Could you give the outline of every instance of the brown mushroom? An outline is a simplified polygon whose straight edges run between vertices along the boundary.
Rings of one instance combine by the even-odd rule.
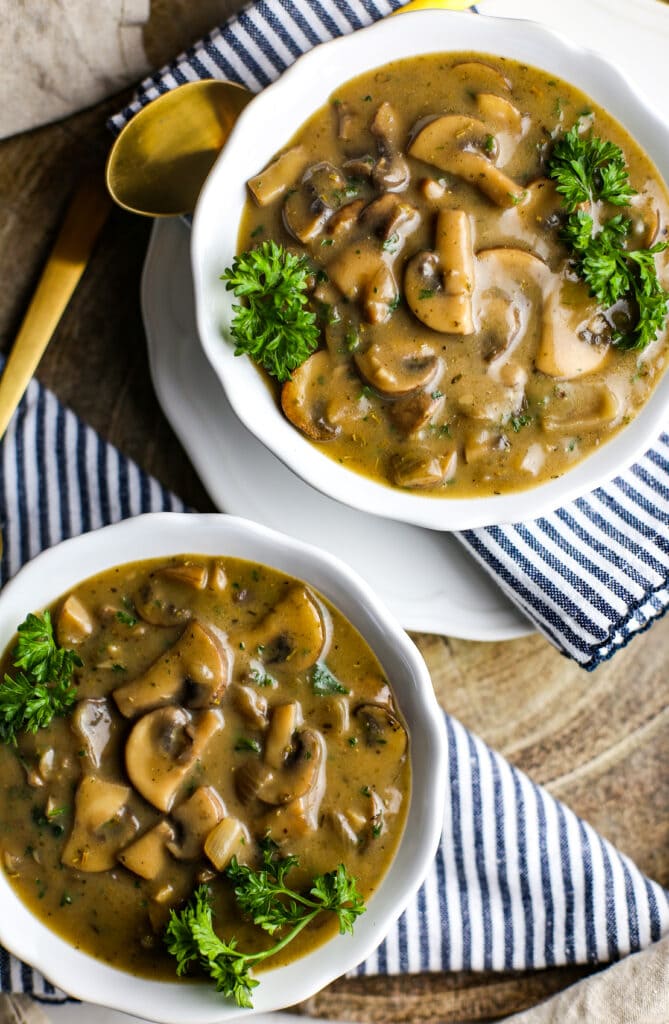
[[[374,231],[381,239],[388,241],[396,235],[405,238],[420,222],[419,212],[415,205],[392,193],[385,193],[380,196],[365,206],[360,215],[360,223],[368,230]]]
[[[414,437],[437,415],[443,403],[443,395],[439,392],[420,391],[407,397],[396,400],[388,409],[388,414],[391,421],[405,437]]]
[[[212,629],[197,621],[192,621],[186,628],[179,639],[140,676],[115,690],[113,696],[118,708],[125,717],[132,717],[152,709],[181,700],[191,708],[202,708],[219,704],[230,678],[232,669],[232,655],[230,649]]]
[[[335,438],[344,430],[349,433],[355,429],[355,423],[364,416],[365,410],[358,403],[360,387],[348,363],[336,363],[327,349],[315,353],[293,372],[291,379],[284,383],[281,394],[281,404],[286,417],[308,437],[318,441],[327,441]]]
[[[129,813],[127,805],[131,795],[129,787],[91,775],[85,775],[79,784],[75,797],[74,821],[70,835],[62,851],[61,860],[63,864],[85,872],[98,872],[110,869],[115,865],[118,851],[126,844],[139,825]]]
[[[479,92],[476,97],[477,105],[482,118],[497,130],[510,132],[514,135],[521,135],[523,128],[523,118],[521,113],[508,99],[488,92]]]
[[[400,192],[406,188],[410,179],[410,171],[406,160],[400,150],[400,129],[394,109],[389,102],[384,101],[377,110],[370,126],[372,132],[377,138],[380,154],[371,173],[372,181],[378,189],[388,192]]]
[[[163,819],[156,825],[118,853],[118,861],[130,871],[144,879],[151,880],[166,873],[168,869],[170,861],[168,846],[174,839],[175,833],[170,823]]]
[[[388,338],[385,342],[375,342],[363,352],[355,351],[354,360],[359,371],[365,381],[382,394],[391,397],[407,396],[428,386],[438,373],[441,361],[435,354],[431,345],[421,342],[420,338]]]
[[[438,215],[436,229],[435,252],[421,251],[407,264],[404,280],[405,296],[408,304],[415,316],[428,327],[442,333],[469,335],[474,332],[471,297],[474,286],[474,263],[469,216],[464,210],[443,210]]]
[[[301,710],[298,702],[293,701],[277,705],[272,708],[269,726],[265,740],[264,749],[264,760],[271,769],[280,769],[288,756],[292,746],[293,736],[301,719]]]
[[[250,179],[247,183],[248,188],[258,205],[263,207],[268,205],[278,198],[299,179],[308,161],[308,155],[303,146],[295,146],[284,152],[267,166],[260,174]]]
[[[223,801],[217,791],[211,786],[201,786],[183,803],[174,810],[172,815],[179,828],[179,838],[172,837],[166,847],[175,858],[182,860],[194,860],[202,854],[206,838],[225,815],[226,811]]]
[[[391,474],[393,482],[401,487],[413,489],[427,489],[449,481],[454,477],[457,466],[457,453],[454,449],[438,455],[422,449],[417,449],[413,451],[396,455],[391,461]]]
[[[501,71],[481,61],[469,60],[458,63],[453,66],[451,73],[454,79],[460,81],[471,93],[486,92],[509,92],[511,88],[511,83]]]
[[[391,761],[400,761],[406,753],[408,739],[406,731],[399,718],[384,705],[367,703],[358,706],[354,713],[355,717],[361,728],[365,744],[369,747],[376,748],[383,747],[384,755]]]
[[[254,629],[246,634],[248,644],[261,650],[264,663],[273,665],[277,670],[284,664],[295,674],[314,665],[324,651],[326,639],[326,629],[322,611],[316,599],[306,585],[295,583]]]
[[[283,221],[288,231],[299,241],[306,244],[314,239],[321,231],[328,220],[341,205],[341,198],[347,183],[340,170],[326,160],[308,167],[305,172],[298,187],[287,195],[283,208]]]
[[[305,728],[295,734],[294,741],[285,753],[278,767],[272,767],[265,761],[248,761],[236,772],[235,781],[238,794],[245,803],[254,798],[271,805],[279,805],[286,804],[304,797],[317,783],[326,755],[325,743],[321,734],[313,729]]]
[[[608,385],[601,381],[593,382],[577,381],[564,384],[561,389],[561,395],[544,407],[541,418],[543,429],[548,432],[569,430],[576,434],[598,429],[604,424],[609,424],[620,415],[621,407],[618,397]]]
[[[389,319],[396,305],[399,293],[393,273],[388,262],[389,258],[398,254],[403,245],[402,236],[398,233],[397,246],[392,254],[383,251],[381,246],[371,241],[354,242],[335,256],[328,266],[328,275],[348,300],[360,299],[365,319],[371,323],[385,322]]]
[[[95,769],[99,768],[105,751],[110,741],[112,733],[112,718],[110,708],[107,700],[102,698],[87,698],[77,702],[71,717],[71,727],[73,732],[82,746],[82,751],[88,763],[89,767]]]
[[[265,727],[267,723],[267,699],[255,687],[243,685],[238,682],[232,682],[227,692],[231,704],[246,720],[252,728],[260,729]]]
[[[202,589],[206,586],[208,576],[206,568],[200,565],[185,565],[165,568],[151,574],[150,579],[134,594],[134,606],[143,620],[153,625],[168,627],[182,625],[191,618],[192,591]]]
[[[219,711],[209,710],[202,712],[196,720],[183,708],[176,706],[168,706],[149,712],[137,721],[130,732],[125,749],[125,762],[128,775],[134,787],[147,801],[162,811],[169,812],[176,797],[177,791],[210,740],[222,727],[223,721]]]
[[[487,126],[482,121],[462,115],[451,114],[441,116],[430,122],[418,132],[409,149],[410,155],[458,176],[476,186],[497,205],[504,208],[521,203],[525,196],[525,190],[497,168],[487,155],[491,149],[490,139],[493,138]]]

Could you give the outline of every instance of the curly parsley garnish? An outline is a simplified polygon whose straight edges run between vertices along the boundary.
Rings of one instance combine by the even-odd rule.
[[[76,689],[72,684],[74,668],[83,664],[75,651],[62,649],[56,644],[49,611],[40,616],[30,613],[18,629],[18,640],[13,652],[13,665],[18,671],[12,676],[5,674],[4,681],[0,686],[0,742],[16,744],[17,734],[23,731],[31,733],[48,726],[54,718],[68,713],[76,698]]]
[[[233,306],[235,313],[231,326],[231,332],[236,344],[235,355],[247,354],[280,382],[289,379],[293,370],[300,366],[318,347],[319,333],[315,314],[306,308],[308,280],[311,271],[306,257],[295,255],[274,241],[265,241],[257,247],[235,257],[232,266],[222,274],[227,290],[246,300],[246,304]]]
[[[554,144],[547,169],[569,215],[560,236],[571,250],[573,267],[603,308],[608,309],[621,299],[629,302],[637,312],[637,322],[630,332],[614,331],[613,341],[619,348],[642,350],[654,340],[665,323],[669,298],[657,275],[655,256],[667,249],[669,242],[660,242],[648,249],[629,249],[625,247],[632,222],[619,213],[603,223],[596,232],[594,218],[579,206],[599,201],[625,207],[636,193],[629,183],[628,171],[622,150],[613,143],[593,136],[581,137],[578,122]]]
[[[214,932],[210,893],[206,886],[198,887],[185,908],[181,912],[172,911],[165,935],[168,950],[177,960],[177,974],[184,975],[191,963],[198,963],[216,984],[216,990],[235,1000],[240,1007],[252,1007],[251,992],[259,983],[250,973],[252,967],[283,949],[320,913],[329,911],[337,915],[341,934],[352,932],[355,920],[366,908],[353,880],[342,863],[334,871],[315,877],[307,895],[292,889],[286,882],[287,873],[298,864],[298,859],[292,856],[281,858],[277,856],[275,844],[267,840],[264,845],[262,869],[256,870],[240,865],[234,857],[224,874],[232,883],[239,908],[258,926],[271,935],[289,929],[271,948],[255,953],[245,953],[238,949],[235,937],[225,942]]]

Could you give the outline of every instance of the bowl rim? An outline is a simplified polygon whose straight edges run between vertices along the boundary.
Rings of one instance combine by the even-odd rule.
[[[0,869],[0,941],[9,951],[41,972],[51,983],[77,998],[165,1024],[211,1024],[245,1015],[274,1011],[307,998],[369,956],[382,940],[425,879],[441,838],[447,779],[446,729],[425,662],[407,634],[364,580],[339,559],[315,547],[239,517],[216,513],[206,514],[163,512],[144,514],[65,540],[31,559],[0,592],[0,649],[5,649],[26,613],[44,606],[78,583],[112,565],[174,554],[201,554],[248,558],[263,562],[309,583],[340,608],[370,644],[395,683],[394,693],[413,738],[420,734],[420,743],[411,743],[412,788],[407,820],[396,854],[352,936],[335,936],[316,950],[283,967],[263,972],[252,1010],[241,1010],[203,983],[166,982],[140,978],[113,967],[81,951],[49,929],[22,902]]]
[[[293,472],[322,493],[362,511],[432,529],[447,531],[505,524],[544,515],[590,491],[621,473],[650,448],[665,426],[669,389],[669,374],[665,373],[632,421],[560,477],[508,494],[466,498],[433,496],[402,491],[344,468],[302,436],[281,414],[260,375],[250,361],[234,358],[232,344],[225,342],[224,329],[229,325],[231,298],[227,299],[227,314],[217,309],[217,322],[207,304],[214,280],[206,258],[225,182],[234,187],[226,195],[226,208],[234,207],[234,244],[218,268],[217,278],[236,251],[236,237],[244,198],[246,177],[238,167],[252,150],[258,125],[263,126],[262,155],[252,157],[255,170],[280,147],[273,145],[277,108],[290,110],[289,126],[281,135],[283,145],[342,82],[409,53],[443,53],[467,50],[524,59],[551,74],[575,82],[572,66],[578,66],[578,87],[611,113],[646,151],[666,185],[669,180],[669,132],[667,124],[609,61],[594,51],[571,42],[558,32],[532,21],[486,15],[474,20],[469,12],[423,10],[381,20],[354,33],[320,44],[298,58],[278,79],[255,97],[242,113],[202,188],[194,214],[191,247],[197,325],[200,341],[234,411],[246,428]],[[310,86],[308,100],[296,101],[295,96],[306,81]],[[332,82],[333,70],[343,63],[349,68]]]

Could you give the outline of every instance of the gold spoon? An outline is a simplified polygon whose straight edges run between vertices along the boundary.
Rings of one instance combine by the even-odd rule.
[[[132,212],[153,217],[172,216],[192,212],[202,185],[208,173],[240,113],[252,97],[252,93],[242,86],[226,81],[205,79],[180,86],[151,102],[133,117],[118,136],[109,155],[106,171],[107,188],[117,204]]]

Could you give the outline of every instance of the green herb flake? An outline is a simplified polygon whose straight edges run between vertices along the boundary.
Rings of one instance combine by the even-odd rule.
[[[137,625],[138,619],[134,616],[124,611],[118,610],[115,616],[117,620],[122,624],[127,626],[127,627],[131,628]]]
[[[238,752],[245,751],[249,751],[256,754],[261,754],[261,745],[257,740],[246,737],[239,737],[235,744],[234,750]]]
[[[349,694],[350,690],[341,684],[323,663],[316,663],[311,671],[311,679],[313,692],[318,695]]]

